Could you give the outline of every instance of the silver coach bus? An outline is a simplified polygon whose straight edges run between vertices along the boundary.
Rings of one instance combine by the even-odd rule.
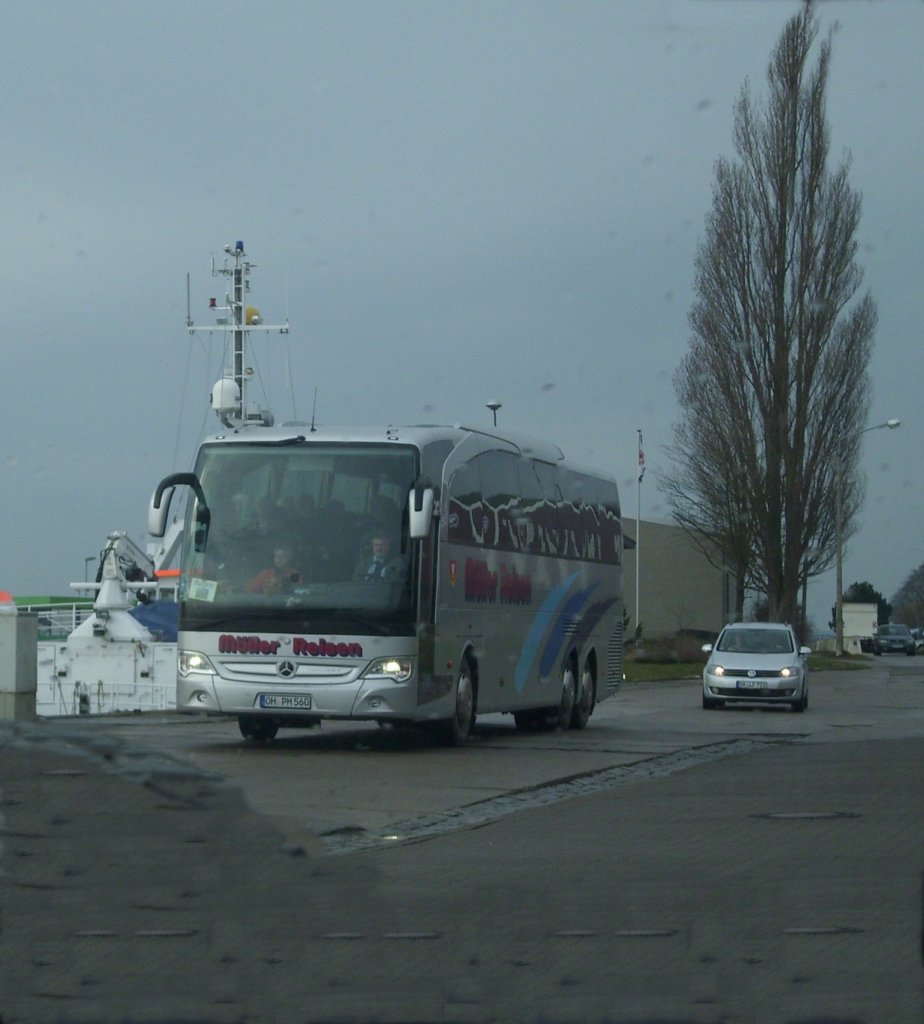
[[[597,702],[614,693],[622,677],[622,536],[617,486],[613,480],[567,462],[558,447],[531,439],[462,427],[393,427],[345,432],[245,425],[203,441],[193,473],[172,474],[155,489],[149,512],[150,533],[163,536],[174,488],[188,486],[179,604],[177,709],[237,716],[243,737],[270,740],[280,727],[311,726],[326,718],[431,724],[452,745],[466,741],[478,713],[513,713],[518,728],[584,728]]]

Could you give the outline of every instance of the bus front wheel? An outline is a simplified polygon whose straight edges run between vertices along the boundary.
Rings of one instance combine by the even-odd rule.
[[[444,739],[449,745],[459,746],[465,743],[469,736],[475,719],[475,691],[471,666],[466,660],[461,666],[454,688],[454,715],[440,724]]]

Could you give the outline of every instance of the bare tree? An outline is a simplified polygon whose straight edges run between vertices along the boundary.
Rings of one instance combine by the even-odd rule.
[[[910,574],[892,599],[893,610],[897,621],[913,627],[924,627],[924,565],[921,565]]]
[[[855,300],[863,275],[855,261],[861,201],[848,184],[849,158],[829,171],[829,140],[824,99],[831,52],[831,35],[820,44],[814,68],[808,66],[818,29],[812,2],[786,24],[768,67],[768,101],[759,108],[745,83],[735,110],[734,139],[737,160],[718,159],[712,203],[696,262],[696,299],[690,313],[691,349],[674,377],[682,418],[675,428],[672,452],[679,469],[664,485],[680,523],[715,542],[752,585],[766,593],[771,617],[796,622],[802,585],[830,565],[836,552],[838,485],[841,493],[841,520],[847,535],[862,498],[862,484],[854,472],[869,401],[868,367],[877,312],[869,294]]]
[[[729,568],[736,580],[735,619],[743,618],[746,587],[753,583],[752,570],[753,536],[749,493],[751,486],[748,470],[729,457],[732,452],[753,449],[752,416],[748,411],[750,397],[740,385],[742,380],[740,354],[736,349],[723,350],[721,346],[706,346],[696,337],[673,379],[685,417],[675,428],[675,446],[672,450],[676,473],[663,476],[661,483],[677,520],[707,559],[719,568]],[[738,414],[715,418],[715,395],[727,395],[738,406]]]

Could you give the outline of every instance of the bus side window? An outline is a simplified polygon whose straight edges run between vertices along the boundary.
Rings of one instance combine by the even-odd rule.
[[[448,486],[448,494],[447,537],[449,541],[464,543],[482,543],[482,499],[480,478],[474,460],[460,466],[453,475]]]
[[[554,556],[564,555],[563,544],[564,537],[561,525],[563,498],[557,467],[545,462],[532,459],[532,466],[541,489],[542,501],[537,506],[533,515],[537,526],[537,534],[536,549],[538,553]]]
[[[515,550],[519,548],[519,541],[514,524],[519,503],[519,481],[517,469],[518,456],[509,451],[488,451],[477,456],[475,460],[479,471],[483,498],[483,518],[484,542],[486,546]]]
[[[520,497],[517,513],[517,526],[521,541],[521,549],[534,554],[542,553],[543,537],[544,533],[543,524],[545,501],[541,480],[538,471],[541,465],[532,459],[522,459],[519,465],[519,491]]]

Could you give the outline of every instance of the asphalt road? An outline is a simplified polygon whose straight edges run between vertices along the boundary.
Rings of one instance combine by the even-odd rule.
[[[805,715],[778,709],[702,711],[696,682],[627,687],[597,710],[584,733],[518,733],[506,716],[486,717],[463,750],[442,749],[404,731],[342,725],[285,733],[266,746],[243,743],[234,722],[160,715],[44,722],[0,729],[3,898],[0,937],[0,1021],[264,1021],[884,1022],[924,1022],[922,922],[924,833],[924,659],[882,658],[864,672],[817,673]]]

